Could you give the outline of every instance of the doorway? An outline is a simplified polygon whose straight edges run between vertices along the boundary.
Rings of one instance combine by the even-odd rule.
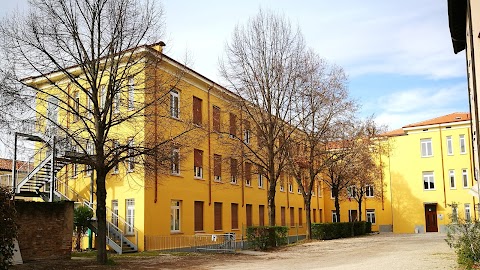
[[[437,215],[436,204],[425,204],[425,212],[426,228],[426,232],[438,232],[437,219]]]

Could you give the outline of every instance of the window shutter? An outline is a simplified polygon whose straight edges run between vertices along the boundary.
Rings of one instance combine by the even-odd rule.
[[[245,163],[245,180],[246,180],[250,181],[251,179],[251,163],[247,163],[249,162]]]
[[[259,226],[264,226],[264,205],[259,205]]]
[[[246,204],[246,219],[247,227],[254,225],[252,223],[252,205],[250,204]]]
[[[249,121],[245,120],[244,121],[244,130],[250,130],[250,125]]]
[[[214,176],[221,176],[221,165],[222,159],[221,155],[214,155]]]
[[[194,149],[194,166],[197,167],[202,167],[203,165],[203,152],[202,150]]]
[[[231,219],[232,223],[231,225],[231,229],[238,229],[238,204],[234,203],[232,203],[231,206]]]
[[[194,220],[195,231],[203,231],[203,208],[204,202],[202,201],[195,201],[194,204],[194,216],[195,222]]]
[[[237,132],[236,121],[236,115],[232,113],[230,113],[230,135],[236,136]]]
[[[295,225],[294,214],[294,208],[292,207],[290,207],[290,225],[293,226]]]
[[[214,230],[222,230],[222,203],[215,202],[214,205]]]
[[[302,217],[303,212],[302,208],[300,208],[298,209],[299,219],[299,225],[300,227],[303,223],[303,215]]]
[[[286,213],[285,207],[281,207],[281,224],[282,226],[286,226],[286,218],[285,213],[286,215],[285,211]]]
[[[237,175],[237,160],[233,158],[232,158],[230,163],[231,169],[230,167],[231,171],[231,175],[232,177],[236,177]]]
[[[213,106],[213,130],[216,132],[220,132],[220,108],[215,106]]]
[[[193,120],[194,124],[201,125],[202,125],[202,109],[201,111],[202,100],[194,96],[193,99]]]

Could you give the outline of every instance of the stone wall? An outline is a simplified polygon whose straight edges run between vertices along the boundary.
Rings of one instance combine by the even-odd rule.
[[[19,226],[18,237],[19,244],[23,261],[61,259],[70,259],[72,247],[73,221],[73,202],[56,202],[52,203],[44,202],[34,202],[16,201],[17,217],[17,222]]]

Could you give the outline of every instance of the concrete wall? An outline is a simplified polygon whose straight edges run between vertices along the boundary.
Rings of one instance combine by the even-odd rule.
[[[16,201],[17,216],[17,220],[19,227],[18,238],[21,254],[24,261],[62,259],[70,259],[72,247],[73,221],[73,202],[57,202],[53,203],[39,202],[32,202]]]

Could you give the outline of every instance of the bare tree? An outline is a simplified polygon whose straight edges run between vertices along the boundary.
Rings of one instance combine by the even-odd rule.
[[[313,52],[309,52],[305,65],[307,71],[304,75],[305,87],[298,91],[295,107],[298,117],[300,131],[291,137],[288,154],[288,170],[294,177],[302,193],[306,209],[307,239],[311,238],[311,226],[310,209],[312,193],[318,181],[319,176],[334,156],[327,147],[330,141],[337,139],[337,127],[352,117],[356,111],[357,105],[348,97],[347,79],[342,69],[336,66],[330,65]]]
[[[41,124],[40,130],[48,135],[53,135],[70,143],[78,154],[72,157],[73,162],[86,164],[86,168],[94,171],[95,178],[98,227],[97,260],[101,263],[107,263],[106,244],[106,191],[105,182],[108,172],[123,164],[130,170],[139,164],[153,167],[156,175],[158,167],[165,162],[169,167],[178,158],[171,149],[181,146],[178,142],[180,137],[194,128],[189,121],[170,121],[164,116],[171,116],[179,111],[177,107],[170,105],[170,110],[165,108],[174,102],[170,91],[179,84],[183,69],[176,74],[160,71],[167,68],[161,52],[162,43],[156,43],[150,46],[142,45],[157,42],[163,28],[162,9],[155,5],[154,1],[110,0],[31,0],[29,14],[10,17],[1,23],[0,30],[3,37],[1,45],[5,63],[1,71],[8,79],[7,84],[15,100],[36,101],[36,105],[31,108],[36,114],[36,121]],[[156,125],[161,119],[165,120],[165,126]]]
[[[305,55],[305,45],[303,37],[299,29],[293,29],[287,19],[274,13],[260,10],[258,14],[250,19],[244,26],[238,25],[235,29],[230,43],[226,45],[226,58],[220,65],[220,71],[232,90],[244,99],[238,99],[238,107],[244,115],[243,119],[251,120],[251,126],[254,131],[251,137],[256,139],[257,144],[244,143],[244,158],[263,171],[268,182],[268,196],[269,225],[275,225],[275,194],[277,181],[286,164],[285,146],[298,123],[294,121],[296,117],[291,109],[295,103],[296,91],[302,86],[303,66]]]

